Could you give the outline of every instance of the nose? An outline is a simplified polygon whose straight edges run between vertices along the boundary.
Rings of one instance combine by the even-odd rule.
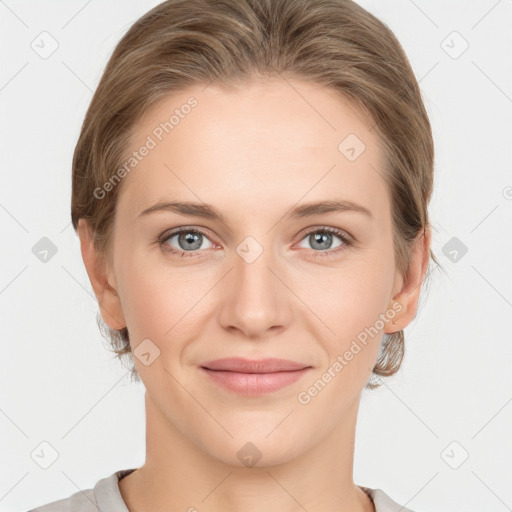
[[[292,317],[292,302],[293,294],[286,285],[286,273],[285,268],[273,252],[253,242],[245,245],[241,244],[233,256],[233,266],[222,286],[219,320],[223,328],[230,331],[241,333],[248,338],[262,338],[272,331],[281,331],[289,325]]]

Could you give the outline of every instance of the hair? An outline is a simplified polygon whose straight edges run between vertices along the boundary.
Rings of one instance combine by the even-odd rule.
[[[412,245],[429,227],[428,205],[433,187],[434,147],[430,124],[416,79],[404,50],[388,26],[351,0],[179,0],[168,0],[154,7],[134,23],[115,47],[88,108],[73,156],[71,216],[75,232],[80,218],[84,218],[92,228],[96,250],[102,255],[109,254],[117,199],[123,181],[109,191],[107,200],[98,199],[94,192],[110,181],[130,151],[130,137],[137,122],[152,105],[166,95],[180,92],[193,85],[243,86],[256,79],[277,76],[302,80],[334,89],[371,118],[380,137],[385,157],[383,175],[389,188],[392,206],[393,242],[396,268],[404,275],[408,268]],[[365,388],[374,389],[382,383],[381,377],[391,376],[400,368],[404,354],[404,334],[402,330],[391,334],[384,334],[377,361]],[[140,381],[134,364],[127,327],[117,331],[106,325],[98,314],[97,320],[102,334],[108,338],[119,360],[129,357],[132,380]],[[440,265],[430,248],[429,259]],[[424,280],[429,278],[430,265]]]

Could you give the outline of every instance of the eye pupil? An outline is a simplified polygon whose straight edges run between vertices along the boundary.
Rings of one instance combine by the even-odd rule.
[[[189,231],[189,232],[180,233],[178,237],[178,242],[182,248],[182,242],[186,242],[185,246],[185,250],[189,250],[198,249],[201,247],[201,242],[200,238],[203,235],[199,233],[193,233]]]
[[[328,233],[318,233],[318,232],[313,234],[313,239],[312,246],[313,248],[322,249],[327,249],[330,247],[325,247],[320,244],[324,243],[328,241],[332,243],[332,234]],[[329,246],[332,244],[328,244]]]

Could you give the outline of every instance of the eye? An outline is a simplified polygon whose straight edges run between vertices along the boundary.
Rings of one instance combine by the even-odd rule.
[[[183,226],[170,232],[166,232],[159,237],[158,242],[163,251],[183,257],[192,257],[197,256],[201,249],[208,249],[213,247],[214,245],[209,239],[206,233],[200,229]],[[303,236],[302,240],[311,245],[313,252],[313,257],[321,257],[341,252],[347,247],[353,244],[351,237],[346,233],[340,229],[323,226],[311,229]],[[333,247],[333,237],[338,238],[339,242]],[[205,240],[211,245],[204,246]],[[177,247],[172,245],[173,238],[175,243]]]
[[[352,245],[352,241],[346,233],[340,229],[328,227],[322,227],[320,228],[315,228],[307,232],[302,240],[310,244],[314,251],[313,256],[316,257],[321,257],[326,256],[343,251],[346,247]],[[333,237],[337,238],[342,242],[333,246]]]
[[[167,232],[160,236],[158,242],[163,250],[184,257],[188,257],[195,256],[199,249],[207,249],[213,247],[213,245],[209,240],[205,232],[196,228],[181,227],[171,232]],[[173,239],[177,239],[175,241],[178,247],[173,247],[168,241]],[[208,240],[211,246],[204,247],[203,241]]]

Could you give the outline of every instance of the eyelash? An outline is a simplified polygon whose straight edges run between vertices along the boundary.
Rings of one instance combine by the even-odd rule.
[[[345,232],[339,229],[325,226],[326,227],[316,227],[306,232],[301,239],[301,240],[314,233],[328,233],[336,235],[342,240],[343,244],[337,248],[320,251],[313,251],[313,257],[325,257],[335,253],[339,253],[354,244],[353,240],[347,236]],[[207,233],[197,228],[190,228],[185,226],[172,231],[163,233],[158,239],[157,242],[163,251],[176,255],[181,255],[182,258],[191,257],[195,257],[199,251],[182,251],[174,248],[165,243],[170,238],[184,232],[200,234],[208,238]]]

